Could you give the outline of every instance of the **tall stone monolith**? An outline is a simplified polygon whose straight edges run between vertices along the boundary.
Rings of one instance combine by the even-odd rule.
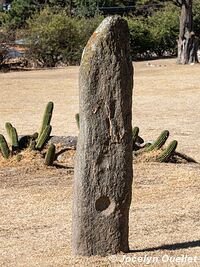
[[[129,45],[129,34],[127,22],[119,16],[108,17],[103,21],[90,38],[84,50],[81,61],[79,82],[80,90],[80,131],[78,139],[73,194],[73,212],[72,251],[73,255],[83,255],[88,256],[95,255],[99,255],[103,256],[120,252],[128,252],[129,248],[128,239],[129,228],[128,224],[129,218],[129,209],[131,201],[133,169],[132,168],[132,136],[131,132],[132,108],[133,70],[130,54]]]

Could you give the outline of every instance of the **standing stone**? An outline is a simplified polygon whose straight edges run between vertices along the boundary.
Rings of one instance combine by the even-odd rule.
[[[129,34],[127,22],[119,16],[112,17],[108,17],[103,21],[90,38],[84,50],[81,61],[79,82],[80,90],[80,131],[78,139],[73,194],[73,219],[72,242],[72,251],[73,255],[83,255],[87,256],[96,255],[104,256],[110,254],[129,251],[128,236],[128,229],[129,209],[131,201],[133,172],[132,167],[132,134],[131,136],[133,71],[129,47]]]

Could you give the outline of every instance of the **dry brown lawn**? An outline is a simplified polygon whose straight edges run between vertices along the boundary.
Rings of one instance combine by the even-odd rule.
[[[130,213],[130,244],[131,252],[125,256],[121,254],[113,257],[72,258],[70,254],[72,189],[73,170],[50,168],[45,168],[35,165],[30,162],[23,166],[1,166],[0,174],[0,267],[27,267],[38,266],[42,267],[89,266],[200,266],[200,207],[199,203],[200,187],[200,164],[173,164],[143,163],[137,162],[134,166],[133,198]],[[200,163],[200,85],[199,80],[200,66],[177,66],[174,60],[151,61],[152,66],[147,65],[147,62],[134,63],[135,69],[135,79],[133,109],[133,124],[139,126],[142,137],[146,140],[153,140],[163,130],[167,128],[170,132],[170,140],[178,139],[178,150],[194,158]],[[45,104],[51,99],[55,104],[53,123],[53,133],[57,135],[74,135],[78,134],[73,115],[78,112],[78,67],[67,67],[69,68],[26,72],[16,72],[0,74],[0,132],[5,134],[4,125],[6,121],[12,122],[18,130],[19,134],[31,133],[38,130]],[[197,263],[183,264],[179,261],[182,255],[197,257]],[[180,262],[169,262],[168,258],[175,259]],[[145,256],[150,260],[150,264],[145,263]]]

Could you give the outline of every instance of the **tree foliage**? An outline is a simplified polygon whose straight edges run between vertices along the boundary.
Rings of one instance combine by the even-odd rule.
[[[164,1],[158,0],[12,0],[12,8],[8,11],[0,12],[0,23],[2,29],[12,30],[18,34],[19,30],[24,31],[24,35],[29,45],[29,56],[38,60],[43,66],[54,66],[61,61],[66,64],[79,64],[82,51],[87,41],[91,34],[103,18],[101,16],[100,7],[119,7],[134,6],[132,13],[126,16],[130,28],[131,48],[133,58],[139,58],[153,56],[160,56],[168,54],[175,54],[179,32],[179,24],[180,6],[183,0],[168,0]],[[194,30],[197,36],[200,36],[200,0],[193,0]],[[0,0],[0,9],[4,1],[6,0]]]
[[[84,47],[88,39],[101,20],[102,19],[98,17],[90,20],[83,18],[80,20],[73,18],[68,17],[64,11],[58,13],[47,7],[34,16],[33,18],[28,20],[28,34],[27,38],[29,45],[29,55],[32,59],[36,59],[40,62],[42,66],[46,66],[50,67],[54,66],[59,62],[67,64],[77,64],[80,60],[81,54]]]
[[[4,22],[8,28],[15,29],[20,28],[25,26],[25,23],[28,18],[35,12],[36,12],[36,6],[34,0],[14,0],[12,3],[12,8],[5,14],[4,18]]]
[[[132,54],[133,58],[146,57],[151,57],[152,55],[161,56],[168,54],[174,54],[176,46],[176,40],[178,36],[179,23],[178,16],[178,11],[176,7],[172,6],[167,6],[161,11],[157,11],[153,16],[149,16],[146,18],[141,16],[137,17],[128,18],[128,22],[130,31],[131,45]]]

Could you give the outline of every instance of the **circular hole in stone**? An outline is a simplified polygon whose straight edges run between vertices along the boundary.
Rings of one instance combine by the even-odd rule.
[[[102,212],[106,210],[109,206],[111,202],[110,203],[110,199],[106,196],[101,196],[101,197],[97,199],[95,203],[95,207],[98,212]]]

